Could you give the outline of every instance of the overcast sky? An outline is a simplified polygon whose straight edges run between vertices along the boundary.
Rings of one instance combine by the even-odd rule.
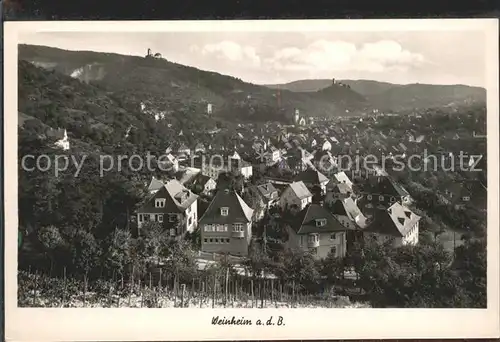
[[[51,46],[71,50],[86,50],[133,55],[145,55],[148,47],[170,61],[237,77],[250,82],[259,84],[282,83],[302,79],[326,78],[349,79],[369,79],[403,84],[412,83],[485,85],[485,35],[482,31],[444,32],[415,31],[411,32],[366,33],[362,32],[293,33],[275,32],[264,33],[260,32],[211,33],[207,32],[153,33],[38,33],[19,37],[21,43]]]

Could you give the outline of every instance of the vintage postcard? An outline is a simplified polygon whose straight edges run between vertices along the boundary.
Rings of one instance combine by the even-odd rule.
[[[499,337],[499,238],[498,225],[499,191],[498,20],[489,19],[432,20],[339,20],[123,22],[9,22],[5,24],[5,141],[6,339],[10,341],[177,340],[411,338],[452,338]]]

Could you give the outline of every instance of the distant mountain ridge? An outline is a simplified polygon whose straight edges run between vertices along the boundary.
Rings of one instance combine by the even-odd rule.
[[[237,78],[174,63],[162,58],[152,58],[86,51],[70,51],[43,46],[27,45],[19,45],[19,59],[27,61],[42,68],[66,75],[97,86],[123,99],[139,109],[141,103],[146,102],[149,106],[165,112],[167,116],[179,111],[188,111],[205,114],[208,102],[214,106],[213,115],[221,118],[260,121],[276,120],[281,121],[290,121],[296,108],[305,116],[336,116],[348,113],[367,111],[370,105],[366,98],[352,90],[333,84],[327,93],[296,93],[286,90],[278,90],[245,82]]]
[[[454,105],[467,104],[481,102],[486,102],[486,90],[483,88],[464,85],[443,85],[421,84],[417,83],[404,85],[370,80],[338,80],[339,83],[350,86],[351,89],[365,97],[373,107],[385,110],[403,110],[415,108],[419,108],[440,107]],[[312,79],[310,80],[299,80],[284,84],[265,85],[273,89],[282,89],[300,93],[305,93],[318,92],[332,85],[332,79]]]

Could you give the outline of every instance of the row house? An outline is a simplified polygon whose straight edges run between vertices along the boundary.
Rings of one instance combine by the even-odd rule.
[[[153,178],[148,188],[150,191],[151,195],[139,209],[137,212],[137,219],[139,231],[145,222],[152,221],[162,223],[166,227],[173,223],[177,223],[178,227],[171,227],[171,236],[182,236],[187,232],[193,232],[197,225],[197,202],[198,196],[183,186],[181,183],[174,179],[168,181],[158,188],[161,182]]]
[[[199,225],[201,232],[201,251],[211,253],[226,253],[239,256],[248,256],[248,248],[252,235],[252,221],[253,211],[236,192],[226,189],[218,191],[200,220]]]
[[[307,251],[311,253],[318,259],[323,259],[331,254],[336,257],[340,258],[346,256],[347,242],[347,232],[349,229],[341,224],[330,212],[320,205],[314,204],[310,204],[296,214],[292,213],[282,219],[286,228],[288,238],[285,244],[285,248],[294,250]]]

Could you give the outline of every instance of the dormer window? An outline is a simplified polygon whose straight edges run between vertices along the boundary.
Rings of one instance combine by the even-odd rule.
[[[155,199],[155,207],[158,208],[163,208],[165,207],[166,199],[164,198],[159,198]]]
[[[221,210],[221,215],[224,216],[228,216],[229,208],[227,207],[222,207]]]
[[[325,219],[316,219],[316,226],[318,227],[322,227],[326,225],[327,220]]]
[[[470,200],[470,197],[469,196],[465,196],[461,199],[466,202]]]

